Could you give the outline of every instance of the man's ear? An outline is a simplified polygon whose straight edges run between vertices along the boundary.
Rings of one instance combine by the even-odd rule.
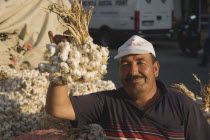
[[[157,76],[158,78],[159,74],[160,65],[158,61],[157,60],[154,64],[154,72],[156,78]]]

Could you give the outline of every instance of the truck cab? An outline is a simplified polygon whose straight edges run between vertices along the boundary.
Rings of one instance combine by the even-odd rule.
[[[170,37],[173,31],[172,27],[173,13],[173,0],[81,0],[85,9],[89,10],[90,6],[94,6],[94,11],[90,23],[89,27],[91,36],[93,37],[94,41],[100,45],[107,46],[111,47],[116,45],[125,40],[134,34],[139,35],[145,38],[166,38]]]

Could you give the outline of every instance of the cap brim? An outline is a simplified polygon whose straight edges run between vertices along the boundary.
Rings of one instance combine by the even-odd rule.
[[[152,52],[150,51],[148,51],[144,49],[145,50],[137,49],[130,49],[128,50],[127,50],[123,52],[120,53],[113,58],[116,59],[117,59],[130,54],[147,54]],[[153,52],[152,54],[154,55]]]

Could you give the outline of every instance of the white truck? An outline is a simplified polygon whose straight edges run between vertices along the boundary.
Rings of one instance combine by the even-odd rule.
[[[123,39],[128,39],[131,35],[136,34],[141,36],[145,38],[170,37],[173,31],[172,27],[173,19],[173,0],[82,0],[83,6],[87,11],[92,4],[94,7],[93,15],[92,16],[89,27],[91,35],[98,44],[105,46],[113,46],[112,42],[116,43],[122,41],[126,41]]]

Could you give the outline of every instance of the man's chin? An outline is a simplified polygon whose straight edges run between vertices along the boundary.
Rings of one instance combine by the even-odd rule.
[[[144,88],[142,87],[138,87],[140,86],[136,87],[130,87],[126,89],[128,90],[126,90],[131,98],[136,99],[140,96],[142,95],[140,94],[144,92]]]
[[[127,88],[131,90],[134,90],[143,88],[143,87],[145,83],[143,82],[138,82],[140,81],[136,82],[138,81],[134,81],[127,83],[126,86],[123,87]]]
[[[139,86],[144,84],[145,83],[145,79],[141,78],[133,80],[132,80],[127,83],[135,86]]]

